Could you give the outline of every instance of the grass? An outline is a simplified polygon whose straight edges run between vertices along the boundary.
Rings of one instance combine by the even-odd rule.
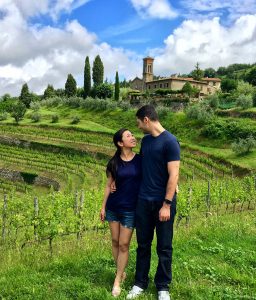
[[[174,243],[173,272],[173,282],[171,288],[171,292],[173,299],[255,299],[256,291],[256,257],[255,242],[256,230],[255,226],[256,216],[255,211],[219,217],[213,217],[192,222],[189,228],[181,227],[175,232]],[[53,258],[48,253],[47,246],[25,248],[18,256],[16,250],[1,251],[0,294],[0,299],[76,299],[107,300],[113,299],[110,294],[114,277],[115,267],[111,255],[109,230],[99,232],[87,233],[84,238],[79,244],[74,240],[69,238],[54,244]],[[130,260],[128,270],[128,278],[123,287],[123,291],[120,299],[124,299],[133,282],[135,265],[136,247],[135,236],[134,234],[130,251]],[[153,277],[156,269],[157,261],[154,240],[153,245],[152,261],[150,275],[151,282],[148,290],[141,299],[155,299],[155,289],[153,283]]]

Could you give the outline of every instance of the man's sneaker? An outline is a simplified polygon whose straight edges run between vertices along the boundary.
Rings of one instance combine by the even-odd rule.
[[[134,285],[131,290],[128,294],[126,299],[134,299],[143,293],[144,290],[141,288],[135,285]]]
[[[168,291],[159,291],[158,294],[158,300],[171,300],[170,295]]]

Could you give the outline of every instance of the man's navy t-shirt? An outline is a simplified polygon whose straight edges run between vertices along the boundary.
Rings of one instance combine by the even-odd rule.
[[[165,197],[167,184],[169,177],[167,166],[167,163],[173,161],[180,161],[180,147],[179,143],[174,135],[169,132],[165,130],[159,136],[155,137],[149,134],[143,137],[141,144],[141,148],[140,153],[142,157],[142,181],[139,193],[139,199],[142,199],[150,201],[163,201]]]
[[[110,194],[107,200],[106,206],[110,211],[117,212],[134,211],[136,207],[141,180],[141,155],[136,154],[132,160],[128,161],[124,161],[119,157],[118,164],[116,180],[116,192]]]

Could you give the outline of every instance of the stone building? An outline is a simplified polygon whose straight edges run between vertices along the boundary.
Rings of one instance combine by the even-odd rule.
[[[206,95],[213,94],[220,89],[221,81],[219,78],[203,78],[199,81],[195,80],[192,78],[185,78],[174,76],[159,79],[155,80],[152,78],[154,77],[153,72],[153,63],[154,59],[150,57],[143,58],[143,78],[141,79],[137,77],[131,81],[131,88],[136,90],[143,91],[148,90],[152,92],[157,89],[162,89],[181,90],[185,83],[188,82],[194,87],[198,88],[200,91],[200,95],[202,96]]]

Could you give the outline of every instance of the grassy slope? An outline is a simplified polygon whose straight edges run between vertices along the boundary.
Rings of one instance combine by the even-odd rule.
[[[189,228],[181,227],[176,231],[174,239],[173,282],[171,288],[173,299],[187,300],[192,299],[255,299],[256,283],[256,264],[255,240],[256,232],[255,223],[256,217],[255,213],[244,212],[239,214],[208,218],[207,220],[193,221]],[[110,294],[115,270],[111,254],[109,232],[94,233],[88,233],[78,246],[74,238],[58,243],[54,242],[54,253],[51,259],[46,246],[41,246],[40,251],[28,248],[14,258],[10,252],[6,251],[1,252],[0,269],[0,298],[5,299],[83,299],[105,300],[113,299]],[[123,293],[119,299],[124,299],[133,282],[135,263],[136,245],[134,236],[131,247],[128,271],[128,278],[123,287]],[[151,283],[147,292],[141,299],[155,299],[155,289],[152,282],[157,262],[155,250],[153,250],[150,276]]]
[[[88,111],[81,109],[73,109],[65,107],[56,107],[48,109],[44,108],[40,110],[42,117],[42,121],[38,123],[32,123],[28,117],[21,121],[21,124],[26,125],[32,125],[36,126],[45,124],[59,128],[59,127],[80,128],[88,130],[105,132],[108,133],[113,133],[121,127],[126,127],[134,132],[137,137],[142,137],[142,133],[137,129],[135,118],[135,110],[131,110],[126,112],[119,110],[102,112]],[[188,120],[183,113],[170,114],[162,120],[163,125],[177,136],[180,141],[192,146],[193,147],[197,147],[202,151],[227,160],[232,163],[238,164],[243,167],[251,169],[256,169],[256,150],[245,156],[237,156],[230,150],[230,141],[203,138],[200,134],[201,124],[194,120]],[[59,116],[59,122],[55,124],[51,124],[51,115],[58,114]],[[79,124],[75,125],[70,124],[74,116],[79,116],[81,120]],[[254,120],[246,119],[236,119],[236,121],[249,123],[254,125],[256,124]],[[9,123],[13,122],[11,118],[1,123]],[[30,110],[26,115],[32,114]],[[225,119],[232,121],[232,118]]]

